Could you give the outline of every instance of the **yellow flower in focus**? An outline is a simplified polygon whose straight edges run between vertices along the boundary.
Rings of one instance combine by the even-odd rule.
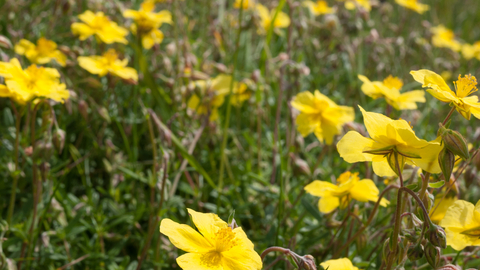
[[[435,198],[433,207],[430,210],[429,216],[430,216],[431,221],[438,224],[444,217],[449,207],[454,204],[457,199],[455,196],[450,196],[443,198],[445,194],[440,193]]]
[[[255,8],[261,20],[261,25],[264,31],[267,32],[272,24],[272,21],[275,15],[275,8],[270,11],[264,6],[260,4],[255,4]],[[288,15],[281,11],[279,11],[273,23],[273,28],[275,29],[288,27],[290,24],[290,19]]]
[[[335,9],[331,7],[329,7],[327,2],[322,0],[320,0],[315,2],[311,1],[306,1],[302,2],[302,5],[306,7],[310,10],[310,12],[316,16],[325,14],[329,14],[334,13]]]
[[[255,1],[253,0],[243,0],[243,6],[242,4],[242,0],[235,0],[234,7],[234,8],[239,9],[240,9],[240,7],[245,10],[245,9],[249,9],[254,7],[255,5]]]
[[[192,86],[196,86],[200,91],[201,97],[194,93],[190,98],[187,103],[188,108],[195,110],[198,115],[205,115],[210,113],[210,121],[214,121],[218,119],[218,108],[224,103],[225,97],[229,92],[232,77],[228,75],[219,75],[213,79],[205,80],[199,80],[192,83]],[[234,94],[237,90],[235,88],[239,86],[238,83],[234,83],[234,88],[232,91]]]
[[[475,77],[471,75],[467,75],[463,77],[458,76],[458,80],[454,82],[455,88],[455,92],[451,90],[442,77],[436,73],[425,69],[415,71],[411,71],[410,73],[417,82],[421,83],[423,87],[430,88],[426,90],[429,93],[440,101],[453,104],[458,112],[469,121],[472,113],[475,117],[480,119],[480,104],[478,101],[478,96],[474,95],[470,96],[469,95],[477,91],[477,81]]]
[[[347,258],[342,258],[338,259],[335,259],[329,260],[320,264],[324,269],[333,270],[356,270],[360,269],[354,266],[353,266],[352,262]]]
[[[116,42],[126,44],[129,42],[124,38],[129,32],[124,28],[119,26],[114,22],[110,21],[110,19],[101,12],[94,13],[88,10],[77,17],[84,23],[74,23],[70,26],[74,35],[79,35],[80,40],[84,40],[93,35],[97,36],[102,42],[109,44]]]
[[[324,142],[328,145],[332,144],[335,135],[341,134],[342,126],[346,123],[354,120],[354,111],[352,107],[343,106],[339,106],[317,90],[313,94],[307,91],[297,94],[291,102],[292,107],[293,107],[301,112],[296,119],[297,130],[305,137],[313,132],[320,142]]]
[[[475,58],[479,60],[480,60],[480,41],[478,41],[473,44],[466,44],[462,45],[462,49],[461,49],[463,57],[468,60]]]
[[[386,99],[387,103],[393,107],[398,110],[408,110],[417,109],[416,101],[423,103],[426,101],[424,96],[425,92],[422,90],[416,90],[401,94],[400,91],[403,86],[403,82],[399,78],[389,75],[383,82],[377,81],[372,82],[366,77],[362,75],[358,75],[358,77],[363,83],[361,90],[367,95],[375,99],[383,97]]]
[[[57,48],[57,44],[52,41],[42,37],[43,38],[38,39],[36,45],[29,41],[22,38],[19,43],[16,44],[14,48],[16,53],[20,55],[25,55],[30,62],[37,64],[44,64],[48,63],[52,60],[54,60],[62,66],[66,66],[66,56],[61,52]]]
[[[357,8],[358,7],[360,7],[364,9],[368,12],[372,11],[371,10],[371,5],[370,0],[337,0],[340,1],[345,2],[345,8],[349,10],[353,10]]]
[[[124,11],[123,16],[126,18],[132,18],[136,23],[130,28],[134,34],[139,34],[142,39],[142,45],[145,49],[149,49],[155,44],[160,44],[163,40],[164,36],[162,32],[158,29],[164,23],[172,24],[172,17],[170,11],[164,10],[157,13],[153,12],[155,5],[155,1],[151,0],[145,0],[141,5],[140,10],[128,10]]]
[[[432,43],[433,45],[437,47],[444,48],[448,48],[452,50],[457,52],[461,50],[461,44],[459,41],[455,40],[455,35],[452,30],[446,28],[442,25],[437,25],[439,26],[433,27],[431,29],[432,34],[433,32]]]
[[[423,14],[424,12],[429,10],[430,8],[428,5],[420,3],[418,0],[395,0],[396,3],[402,6],[415,11],[416,12],[420,14]]]
[[[187,209],[198,231],[187,225],[177,223],[169,219],[162,219],[160,226],[160,232],[168,237],[172,244],[178,248],[187,252],[176,259],[179,266],[185,270],[205,270],[209,269],[238,270],[260,270],[262,267],[262,262],[260,256],[255,252],[253,243],[248,238],[240,226],[233,229],[215,214],[210,214],[200,213],[190,209]]]
[[[320,197],[318,204],[319,211],[323,213],[330,213],[339,207],[346,208],[351,200],[354,199],[361,202],[365,202],[370,201],[375,202],[378,200],[379,190],[371,179],[364,179],[360,180],[357,173],[352,174],[351,172],[347,171],[339,176],[337,180],[338,184],[336,185],[332,183],[325,181],[316,180],[306,186],[305,191],[312,195]],[[385,207],[389,203],[386,199],[382,198],[380,205]]]
[[[439,225],[445,228],[447,243],[449,245],[454,249],[459,251],[468,246],[480,246],[480,200],[475,206],[471,203],[463,200],[457,200],[448,209],[444,217],[440,222]]]
[[[77,58],[80,66],[89,72],[100,76],[104,76],[109,73],[110,73],[123,79],[138,81],[138,75],[136,70],[130,67],[127,67],[128,59],[119,60],[117,52],[113,49],[109,49],[108,51],[101,56],[81,56]]]
[[[381,114],[370,112],[366,112],[363,108],[359,106],[364,118],[364,124],[371,138],[364,137],[359,133],[355,131],[350,131],[338,142],[337,147],[338,151],[343,159],[350,163],[371,161],[374,171],[378,176],[387,177],[398,175],[397,171],[401,172],[405,163],[412,164],[417,166],[426,171],[433,173],[441,173],[438,161],[439,152],[443,149],[440,143],[440,136],[437,140],[430,142],[418,138],[409,123],[404,120],[393,120]],[[397,159],[400,170],[397,170]]]
[[[23,70],[18,59],[14,58],[7,62],[0,62],[0,76],[4,77],[5,85],[0,85],[0,97],[5,97],[12,98],[16,103],[24,104],[32,100],[37,97],[42,97],[54,100],[58,102],[62,102],[69,98],[69,92],[66,88],[65,84],[59,83],[60,73],[55,69],[51,68],[39,67],[35,65],[31,65],[27,69]]]

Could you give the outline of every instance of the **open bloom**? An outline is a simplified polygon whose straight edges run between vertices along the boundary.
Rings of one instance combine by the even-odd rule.
[[[329,7],[327,2],[323,0],[320,0],[315,2],[311,1],[306,1],[302,2],[302,5],[307,7],[310,11],[310,12],[316,16],[326,14],[330,14],[334,12],[335,10],[334,8],[330,7]]]
[[[234,7],[234,8],[239,9],[240,9],[240,6],[243,9],[249,9],[254,7],[255,6],[255,2],[254,0],[239,0],[235,0]],[[242,1],[243,1],[243,5],[242,2]]]
[[[13,58],[8,62],[0,62],[0,76],[4,77],[5,85],[0,85],[0,97],[6,97],[11,98],[16,102],[22,104],[32,100],[37,97],[45,97],[56,101],[61,102],[69,98],[69,92],[66,88],[66,85],[59,81],[60,73],[55,69],[51,68],[39,67],[35,65],[31,65],[27,69],[23,70],[17,58]]]
[[[433,34],[432,40],[432,44],[437,47],[444,48],[448,48],[452,50],[457,52],[461,50],[461,44],[459,41],[455,40],[455,35],[453,31],[444,27],[443,25],[439,25],[435,27],[433,27],[430,29]]]
[[[449,207],[439,225],[445,228],[447,239],[447,244],[456,250],[461,250],[468,246],[480,246],[480,200],[475,206],[471,203],[463,200],[458,200]]]
[[[473,44],[463,44],[462,47],[462,54],[465,59],[469,60],[473,58],[480,60],[480,41],[478,41]]]
[[[255,252],[253,243],[247,237],[244,231],[239,227],[233,229],[216,215],[200,213],[190,209],[187,209],[198,231],[187,225],[177,223],[169,219],[163,219],[160,225],[160,232],[168,237],[172,244],[188,253],[177,258],[177,262],[182,269],[187,270],[205,270],[209,269],[238,270],[258,270],[262,268],[262,264],[260,256]]]
[[[362,75],[358,75],[358,77],[363,83],[361,90],[367,95],[375,99],[383,97],[386,99],[387,103],[393,107],[398,110],[408,110],[417,109],[416,101],[423,103],[426,101],[424,96],[425,92],[422,90],[416,90],[405,93],[400,93],[400,91],[403,86],[403,82],[399,78],[389,75],[383,82],[377,81],[372,82],[366,77]]]
[[[354,266],[353,265],[351,261],[347,258],[341,258],[339,259],[335,259],[329,260],[320,264],[324,269],[333,270],[358,270],[358,268]]]
[[[357,8],[358,7],[360,7],[364,9],[369,12],[371,11],[371,5],[370,0],[337,0],[340,1],[344,1],[345,3],[345,8],[349,10],[353,10]]]
[[[62,66],[66,66],[66,56],[61,52],[57,48],[57,44],[52,41],[42,37],[43,38],[38,39],[36,45],[29,41],[22,38],[19,43],[16,44],[14,49],[16,53],[21,55],[25,55],[30,62],[37,64],[44,64],[48,63],[52,60],[54,60]]]
[[[428,5],[420,3],[418,0],[395,0],[396,3],[402,6],[415,11],[416,12],[420,14],[422,14],[426,11],[428,11],[430,7]]]
[[[372,161],[373,170],[379,176],[388,177],[398,175],[403,169],[405,163],[416,165],[426,171],[433,173],[440,173],[441,171],[438,161],[438,156],[443,147],[440,144],[440,136],[437,140],[430,142],[418,138],[409,123],[404,120],[393,120],[381,114],[370,112],[366,112],[363,108],[359,106],[364,118],[364,124],[371,138],[367,138],[355,131],[350,131],[341,139],[337,145],[338,152],[343,159],[350,163]],[[399,169],[397,169],[397,161]]]
[[[71,28],[74,35],[79,35],[80,40],[84,40],[93,35],[96,35],[99,39],[105,43],[110,44],[116,42],[127,44],[128,42],[124,37],[129,33],[126,29],[117,25],[117,23],[113,22],[102,12],[93,13],[92,11],[88,10],[78,16],[83,23],[72,23]]]
[[[118,55],[114,49],[110,49],[101,56],[90,56],[86,57],[84,56],[78,57],[78,61],[80,66],[89,72],[96,75],[103,76],[110,73],[121,78],[126,80],[131,79],[138,82],[138,75],[136,70],[130,67],[127,67],[128,59],[119,60]]]
[[[429,215],[432,222],[437,223],[438,223],[444,218],[447,211],[450,206],[454,204],[457,200],[456,196],[448,196],[444,198],[443,194],[440,193],[435,197],[434,204],[430,211]]]
[[[158,29],[164,23],[172,24],[172,17],[170,11],[164,10],[157,13],[153,12],[155,5],[155,1],[151,0],[145,0],[141,5],[141,7],[139,11],[129,9],[123,12],[124,17],[128,18],[132,18],[136,23],[132,25],[131,29],[134,34],[139,34],[142,39],[142,45],[145,49],[149,49],[155,44],[160,44],[164,37],[163,33]]]
[[[320,197],[318,204],[319,211],[323,213],[330,213],[340,206],[342,208],[346,208],[352,199],[362,202],[372,201],[375,202],[378,200],[379,190],[371,179],[364,179],[360,180],[357,173],[352,174],[351,172],[347,171],[339,176],[337,180],[337,185],[326,181],[316,180],[306,186],[305,191],[312,195]],[[385,199],[383,197],[380,203],[382,206],[386,206],[389,202]]]
[[[248,85],[246,83],[240,82],[234,82],[234,86],[232,90],[231,103],[234,107],[239,107],[252,96],[252,92],[248,89]]]
[[[471,75],[467,75],[462,78],[459,74],[458,80],[454,82],[455,88],[455,92],[451,90],[442,77],[436,73],[425,69],[415,71],[411,71],[410,73],[417,82],[421,83],[423,87],[430,88],[426,90],[428,92],[440,101],[450,103],[455,106],[457,111],[465,118],[469,120],[472,113],[475,117],[480,119],[480,104],[478,101],[478,96],[474,95],[470,96],[469,95],[477,91],[477,81],[475,77]]]
[[[273,28],[275,29],[288,27],[290,24],[290,19],[288,15],[281,11],[278,12],[272,24],[272,21],[274,18],[276,10],[274,8],[270,11],[264,6],[260,4],[255,4],[255,8],[259,16],[261,21],[261,25],[264,31],[267,32],[273,24]]]
[[[292,99],[291,106],[300,111],[300,113],[296,119],[297,130],[305,137],[306,136],[313,132],[320,142],[324,142],[328,145],[332,144],[335,135],[340,134],[343,125],[354,120],[354,112],[352,107],[343,106],[339,106],[317,90],[313,93],[306,91],[298,94]]]

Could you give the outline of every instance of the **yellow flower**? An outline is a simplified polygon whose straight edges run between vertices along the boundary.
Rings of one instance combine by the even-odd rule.
[[[20,42],[15,45],[15,52],[20,55],[25,55],[30,62],[37,64],[44,64],[48,63],[52,60],[54,60],[62,66],[66,66],[66,57],[63,53],[56,49],[58,45],[54,42],[42,37],[38,40],[36,45],[25,39],[21,39]]]
[[[400,91],[403,86],[403,82],[399,78],[389,75],[383,82],[377,81],[372,82],[366,77],[362,75],[358,75],[358,77],[363,83],[361,90],[367,95],[375,99],[383,97],[386,99],[387,103],[393,107],[398,110],[408,110],[417,109],[416,101],[417,102],[425,103],[425,94],[423,90],[416,90],[401,94]]]
[[[195,110],[198,115],[207,115],[210,111],[210,121],[215,121],[218,117],[218,108],[224,103],[225,97],[229,92],[232,77],[228,75],[218,75],[216,78],[207,80],[199,80],[192,84],[192,86],[196,86],[200,91],[202,97],[200,97],[196,94],[193,94],[190,98],[187,104],[188,108]],[[232,92],[238,91],[234,88]]]
[[[297,130],[305,137],[313,132],[320,142],[324,142],[328,145],[332,144],[335,135],[341,134],[342,126],[346,123],[354,120],[354,112],[352,107],[343,106],[339,106],[317,90],[313,94],[307,91],[297,94],[291,102],[292,107],[300,111],[300,113],[296,119]]]
[[[336,185],[332,183],[325,181],[316,180],[306,186],[305,191],[312,195],[320,197],[318,204],[319,211],[323,213],[330,213],[339,207],[344,208],[348,206],[349,202],[353,199],[362,202],[372,201],[375,202],[378,200],[379,190],[371,179],[364,179],[360,180],[357,173],[352,174],[351,172],[347,171],[339,176],[337,180],[338,184]],[[389,202],[385,199],[383,197],[380,204],[383,206],[387,206]]]
[[[8,97],[21,104],[28,102],[37,97],[45,97],[63,103],[63,101],[69,98],[69,94],[65,84],[60,83],[59,79],[60,75],[56,69],[50,68],[39,67],[35,65],[31,65],[27,69],[23,70],[17,58],[13,58],[8,62],[0,62],[0,76],[4,77],[5,85],[0,85],[0,97]]]
[[[480,60],[480,41],[478,41],[473,44],[466,44],[462,45],[462,55],[463,55],[465,59],[469,60],[473,58],[478,58],[476,59]]]
[[[190,209],[187,209],[195,225],[199,232],[187,225],[177,223],[169,219],[163,219],[160,225],[160,232],[168,237],[174,246],[187,252],[176,259],[179,266],[185,270],[205,270],[209,269],[226,270],[258,270],[262,268],[262,262],[260,256],[255,252],[253,243],[248,238],[242,228],[238,227],[233,229],[216,215],[200,213]]]
[[[324,269],[333,270],[358,270],[358,268],[354,266],[353,265],[351,261],[347,258],[341,258],[339,259],[335,259],[329,260],[320,264]]]
[[[463,200],[458,200],[449,207],[443,219],[441,220],[439,225],[445,228],[447,239],[447,244],[456,250],[461,250],[468,246],[480,246],[480,200],[475,206],[471,203]]]
[[[126,44],[129,42],[124,38],[129,32],[124,28],[119,26],[114,22],[110,21],[110,19],[101,12],[94,13],[88,10],[82,14],[78,16],[80,20],[85,23],[72,23],[71,28],[74,35],[79,35],[80,40],[84,40],[93,35],[96,35],[99,39],[105,43],[110,44],[116,42]]]
[[[364,124],[371,138],[364,137],[359,133],[355,131],[350,131],[338,142],[337,147],[338,151],[343,159],[350,163],[372,161],[373,170],[378,176],[389,177],[397,174],[396,159],[398,160],[398,164],[401,172],[405,163],[416,165],[426,171],[433,173],[437,173],[441,172],[438,162],[438,155],[442,148],[440,144],[440,136],[436,141],[428,142],[418,138],[409,123],[404,120],[393,120],[381,114],[370,112],[366,112],[363,108],[359,106],[364,118]]]
[[[454,204],[457,199],[455,196],[450,196],[443,198],[445,194],[439,193],[441,194],[437,194],[436,198],[435,198],[433,207],[430,210],[429,216],[430,216],[431,221],[435,223],[439,223],[444,217],[449,207]]]
[[[268,31],[270,27],[272,24],[272,20],[275,14],[275,8],[270,11],[264,6],[260,4],[256,4],[255,7],[261,20],[261,25],[264,31]],[[288,15],[283,12],[279,11],[273,23],[273,28],[275,29],[288,27],[290,24],[290,19]]]
[[[454,82],[455,88],[455,92],[451,90],[441,76],[436,73],[425,69],[416,71],[411,71],[410,73],[417,82],[421,83],[423,87],[428,87],[427,92],[428,92],[440,101],[453,104],[459,113],[465,118],[469,120],[472,113],[475,117],[480,119],[480,104],[478,101],[478,96],[474,95],[470,96],[469,95],[477,91],[477,82],[475,77],[471,75],[467,75],[462,78],[459,74],[458,80]]]
[[[126,18],[132,18],[136,23],[130,28],[134,34],[139,34],[142,38],[142,45],[145,49],[149,49],[155,44],[160,44],[165,36],[163,34],[158,28],[164,23],[172,24],[172,17],[170,11],[164,10],[157,13],[153,12],[156,3],[152,0],[147,0],[142,3],[140,10],[128,10],[124,11],[123,16]]]
[[[432,44],[437,47],[444,48],[449,48],[454,51],[458,52],[461,48],[461,43],[456,40],[455,39],[455,35],[452,30],[446,28],[442,25],[439,25],[430,29],[433,34],[432,40]]]
[[[241,83],[235,82],[232,91],[231,104],[234,106],[239,107],[247,100],[251,98],[252,92],[248,90],[248,87],[246,83],[240,82]]]
[[[316,16],[324,14],[330,14],[335,12],[334,8],[330,7],[329,7],[327,2],[322,0],[320,0],[315,2],[311,1],[305,1],[301,4],[306,7],[310,10],[310,12]]]
[[[345,8],[349,10],[353,10],[357,8],[357,7],[361,7],[367,11],[370,12],[371,10],[371,4],[369,0],[337,0],[340,1],[344,1],[345,3]]]
[[[428,5],[420,3],[418,0],[395,0],[396,3],[402,6],[415,11],[416,12],[420,14],[422,14],[426,11],[428,11],[430,7]]]
[[[243,0],[243,5],[242,5],[242,0],[235,0],[234,7],[234,8],[239,9],[240,9],[241,4],[242,6],[241,9],[249,9],[254,7],[255,5],[255,1],[253,0]]]
[[[128,59],[119,60],[118,55],[114,49],[110,49],[101,56],[90,56],[86,57],[82,56],[77,59],[80,66],[92,74],[96,74],[100,76],[104,76],[108,73],[112,74],[126,80],[131,79],[138,82],[138,75],[136,70],[127,66],[128,62]]]

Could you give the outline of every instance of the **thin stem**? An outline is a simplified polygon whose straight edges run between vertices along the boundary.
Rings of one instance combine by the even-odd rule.
[[[442,123],[442,125],[445,125],[450,118],[453,113],[454,112],[456,107],[454,105]]]
[[[430,173],[428,172],[426,172],[424,176],[422,178],[422,186],[420,191],[419,194],[420,199],[422,199],[423,200],[425,196],[427,188],[428,188],[429,179],[430,177]]]
[[[10,227],[11,223],[11,220],[13,215],[15,203],[17,184],[18,186],[19,174],[19,167],[18,154],[19,148],[20,128],[21,116],[16,107],[13,101],[11,99],[11,104],[16,117],[16,122],[15,126],[16,128],[15,133],[14,156],[15,170],[13,174],[13,180],[10,199],[9,208],[8,206],[7,222]]]

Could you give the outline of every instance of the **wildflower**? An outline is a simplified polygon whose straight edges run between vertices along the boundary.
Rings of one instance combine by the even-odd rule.
[[[358,77],[363,83],[361,90],[367,95],[375,99],[383,97],[386,99],[387,103],[393,107],[398,110],[408,110],[417,109],[416,101],[423,103],[426,101],[424,97],[425,94],[423,90],[416,90],[401,94],[400,91],[404,83],[399,78],[389,75],[383,82],[377,81],[372,82],[366,77],[362,75],[358,75]]]
[[[443,194],[438,194],[435,199],[433,207],[430,210],[429,216],[430,216],[431,221],[438,224],[445,216],[446,213],[449,207],[454,204],[457,199],[455,196],[449,196],[444,198]]]
[[[329,7],[327,2],[322,0],[320,0],[315,2],[311,1],[305,1],[301,4],[306,7],[310,10],[310,12],[316,16],[326,14],[330,14],[335,12],[334,8],[330,7]]]
[[[473,44],[466,44],[462,45],[462,49],[461,50],[462,54],[465,59],[469,60],[473,58],[480,60],[480,41],[478,41]]]
[[[255,1],[253,0],[243,0],[243,6],[242,4],[242,0],[235,0],[234,7],[234,8],[239,9],[240,9],[240,7],[245,10],[245,9],[249,9],[254,7],[255,5]]]
[[[142,40],[142,45],[145,49],[149,49],[155,44],[160,44],[165,36],[163,34],[158,28],[164,23],[172,24],[172,17],[170,11],[164,10],[157,13],[153,12],[156,3],[152,0],[145,0],[141,5],[141,7],[139,11],[127,9],[123,14],[125,18],[131,18],[136,22],[131,27],[132,33],[140,35]]]
[[[427,91],[440,101],[449,103],[454,105],[459,113],[469,121],[472,113],[475,117],[480,119],[480,104],[476,95],[470,96],[469,95],[477,91],[477,82],[475,77],[471,75],[467,75],[462,78],[459,74],[458,80],[454,82],[455,88],[455,92],[451,90],[441,76],[436,73],[425,69],[415,71],[411,71],[410,73],[416,81],[423,84],[422,86],[428,88]]]
[[[94,13],[88,10],[78,16],[83,23],[72,23],[71,28],[74,35],[79,35],[80,40],[84,40],[93,35],[97,36],[102,42],[109,44],[116,42],[126,44],[129,42],[124,38],[129,32],[124,28],[119,26],[114,22],[110,21],[110,19],[101,12]]]
[[[138,75],[136,70],[127,66],[128,62],[127,58],[119,61],[117,52],[113,49],[109,49],[108,51],[101,56],[84,56],[78,57],[78,61],[80,66],[89,72],[100,76],[104,76],[108,73],[112,74],[126,80],[131,79],[138,82]]]
[[[39,67],[35,65],[31,65],[27,69],[23,70],[18,59],[14,58],[7,62],[0,62],[0,76],[4,77],[5,85],[0,85],[0,97],[5,97],[12,98],[16,103],[24,104],[32,100],[37,97],[42,97],[51,99],[63,103],[63,101],[69,98],[69,92],[66,88],[65,84],[60,83],[59,79],[60,75],[56,69],[51,68]]]
[[[340,134],[343,125],[354,120],[354,112],[352,107],[343,106],[339,106],[317,90],[313,94],[307,91],[297,94],[290,104],[301,113],[296,118],[297,129],[304,137],[313,132],[319,141],[324,142],[328,145],[332,144],[335,135]]]
[[[429,142],[418,138],[409,123],[404,120],[393,120],[381,114],[370,112],[366,112],[363,108],[359,106],[364,118],[364,124],[371,138],[364,137],[359,133],[355,131],[350,131],[338,142],[337,147],[338,151],[343,159],[350,163],[368,161],[372,161],[373,170],[379,176],[387,177],[400,174],[405,163],[416,165],[426,171],[433,173],[440,173],[440,169],[437,158],[442,148],[439,137],[435,141]],[[397,160],[400,170],[397,170]]]
[[[191,109],[195,110],[198,115],[205,115],[210,113],[210,121],[215,121],[218,117],[218,108],[224,103],[225,97],[229,92],[232,77],[228,75],[219,75],[213,79],[195,81],[194,85],[199,88],[202,98],[200,98],[197,94],[193,94],[188,101],[187,106]],[[234,83],[234,87],[239,85]],[[238,91],[238,90],[233,89],[233,92]]]
[[[255,4],[255,8],[261,20],[261,25],[263,29],[263,30],[267,32],[270,28],[271,24],[272,25],[274,29],[283,28],[287,28],[290,24],[290,19],[288,15],[281,11],[278,12],[272,24],[272,21],[276,12],[276,10],[274,9],[270,11],[264,6],[260,4]]]
[[[372,201],[377,202],[379,191],[372,180],[368,179],[359,180],[358,173],[352,173],[348,171],[339,176],[337,180],[338,184],[336,185],[332,183],[325,181],[316,180],[306,186],[305,191],[310,194],[320,197],[318,204],[319,211],[323,213],[330,213],[339,207],[344,208],[348,206],[349,202],[353,199],[362,202]],[[383,197],[380,204],[383,206],[387,206],[389,202],[385,199]]]
[[[354,266],[353,265],[351,261],[347,258],[342,258],[338,259],[335,259],[329,260],[320,264],[324,269],[333,270],[358,270],[358,268]]]
[[[371,10],[371,4],[369,0],[337,0],[340,1],[344,1],[345,3],[345,8],[349,10],[353,10],[357,8],[358,7],[360,7],[364,9],[368,12],[372,11]]]
[[[420,3],[418,0],[395,0],[396,3],[402,6],[412,10],[420,14],[422,14],[426,11],[428,11],[430,7],[428,5]]]
[[[449,245],[456,250],[461,250],[468,246],[480,246],[480,200],[475,206],[471,203],[463,200],[457,200],[448,209],[444,217],[440,222],[439,225],[445,228],[445,230],[447,237],[447,245]]]
[[[177,223],[169,219],[163,219],[160,225],[160,232],[168,237],[171,242],[178,248],[188,252],[176,259],[180,267],[185,270],[202,269],[248,270],[258,270],[262,268],[262,264],[260,256],[255,252],[253,243],[248,238],[242,228],[238,227],[233,229],[229,226],[215,214],[206,214],[187,209],[195,225],[199,232],[187,225]]]
[[[432,40],[432,44],[437,47],[444,48],[449,48],[454,51],[458,52],[461,48],[461,43],[456,40],[455,39],[455,35],[452,30],[446,28],[442,25],[439,25],[430,29],[433,34]]]
[[[234,85],[231,98],[231,104],[236,107],[240,107],[243,103],[244,102],[250,98],[252,94],[252,92],[248,90],[248,87],[246,83],[240,82],[241,83],[235,82]]]
[[[56,49],[58,45],[52,41],[42,37],[43,38],[38,39],[36,45],[29,41],[21,38],[20,42],[15,45],[15,52],[20,55],[25,55],[30,62],[37,64],[44,64],[48,63],[52,60],[54,60],[62,66],[66,66],[66,57],[63,53]]]

